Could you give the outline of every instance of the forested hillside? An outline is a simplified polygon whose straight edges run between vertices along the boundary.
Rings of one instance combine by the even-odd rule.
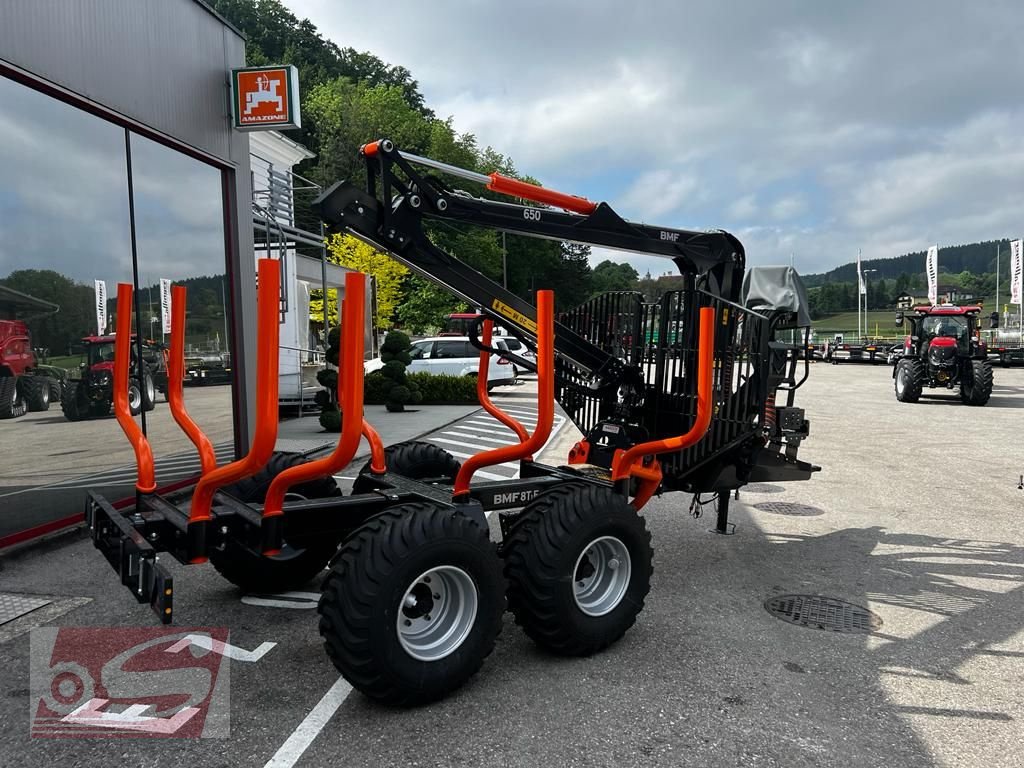
[[[297,170],[324,186],[341,179],[360,180],[365,174],[357,149],[369,140],[388,137],[405,150],[484,173],[493,171],[532,180],[518,173],[512,160],[490,146],[479,146],[474,135],[456,133],[450,118],[441,119],[429,108],[412,74],[405,68],[386,63],[370,52],[361,52],[324,38],[310,20],[299,20],[277,0],[210,0],[211,6],[247,35],[247,57],[249,64],[296,64],[300,74],[303,128],[288,134],[317,154]],[[574,306],[587,299],[596,288],[588,261],[589,248],[509,235],[507,241],[508,288],[527,299],[539,288],[555,288],[560,307]],[[499,232],[443,223],[432,230],[433,241],[497,281],[502,281],[502,240]],[[402,293],[416,300],[399,301],[395,319],[418,331],[459,306],[447,294],[413,275],[403,277]],[[473,194],[490,194],[477,187]]]

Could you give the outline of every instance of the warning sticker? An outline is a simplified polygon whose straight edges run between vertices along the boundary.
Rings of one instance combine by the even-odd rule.
[[[492,309],[521,327],[533,333],[537,333],[537,324],[529,317],[497,299],[494,299],[492,303]]]

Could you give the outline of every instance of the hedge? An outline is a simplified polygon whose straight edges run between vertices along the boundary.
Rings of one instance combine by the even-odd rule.
[[[422,372],[406,374],[407,381],[416,387],[422,396],[421,404],[427,405],[456,404],[471,404],[477,402],[476,385],[476,377],[466,376],[434,375]],[[392,384],[380,371],[366,374],[364,381],[364,400],[366,404],[385,404],[385,396]]]

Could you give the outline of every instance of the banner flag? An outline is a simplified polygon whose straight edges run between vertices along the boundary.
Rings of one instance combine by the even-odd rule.
[[[938,285],[937,280],[938,272],[937,259],[939,246],[935,245],[928,248],[926,263],[926,272],[928,284],[928,297],[931,304],[936,305],[938,296]]]
[[[161,318],[162,333],[166,335],[171,332],[171,280],[167,279],[160,279]]]
[[[105,281],[101,280],[94,280],[96,321],[97,323],[97,335],[101,336],[105,334],[107,326],[107,297]]]

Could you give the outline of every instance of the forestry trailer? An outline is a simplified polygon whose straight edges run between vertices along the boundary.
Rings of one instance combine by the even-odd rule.
[[[149,445],[128,413],[130,285],[119,287],[114,410],[136,452],[139,474],[136,498],[116,505],[92,492],[85,512],[94,541],[139,602],[149,603],[165,623],[172,619],[173,584],[156,553],[169,552],[183,564],[210,561],[227,579],[247,590],[281,592],[329,571],[323,578],[319,625],[328,655],[352,685],[374,700],[406,706],[441,697],[474,675],[494,646],[507,604],[531,639],[555,654],[584,657],[619,639],[635,622],[649,590],[652,565],[651,539],[639,510],[657,493],[676,491],[717,496],[717,531],[727,534],[729,493],[749,482],[807,480],[818,468],[796,457],[810,427],[793,395],[807,377],[807,298],[792,268],[745,270],[743,245],[727,232],[698,232],[627,222],[608,206],[500,176],[479,174],[408,154],[384,139],[365,146],[366,185],[338,182],[315,203],[329,229],[358,236],[482,311],[469,333],[481,355],[478,394],[482,407],[519,436],[519,444],[482,450],[462,463],[436,445],[412,442],[385,448],[362,414],[365,275],[347,274],[337,395],[344,416],[339,441],[332,454],[312,461],[296,454],[275,454],[280,268],[273,259],[259,262],[256,419],[250,453],[237,461],[218,467],[211,445],[184,410],[181,383],[186,289],[174,287],[168,398],[172,415],[196,445],[204,470],[188,487],[158,488]],[[424,225],[428,218],[670,258],[685,278],[684,287],[649,305],[635,292],[600,295],[555,321],[552,291],[539,290],[534,306],[432,244]],[[495,323],[536,353],[536,360],[514,359],[516,366],[538,373],[537,421],[531,432],[491,401],[485,388]],[[556,398],[584,435],[561,464],[534,460],[550,435]],[[351,461],[363,437],[372,450],[349,495],[342,497],[332,477]],[[480,199],[447,186],[441,175],[467,180],[531,204]],[[508,461],[519,462],[519,478],[476,480],[477,471]],[[487,515],[495,512],[501,541],[492,542]],[[785,341],[799,328],[800,344]]]

